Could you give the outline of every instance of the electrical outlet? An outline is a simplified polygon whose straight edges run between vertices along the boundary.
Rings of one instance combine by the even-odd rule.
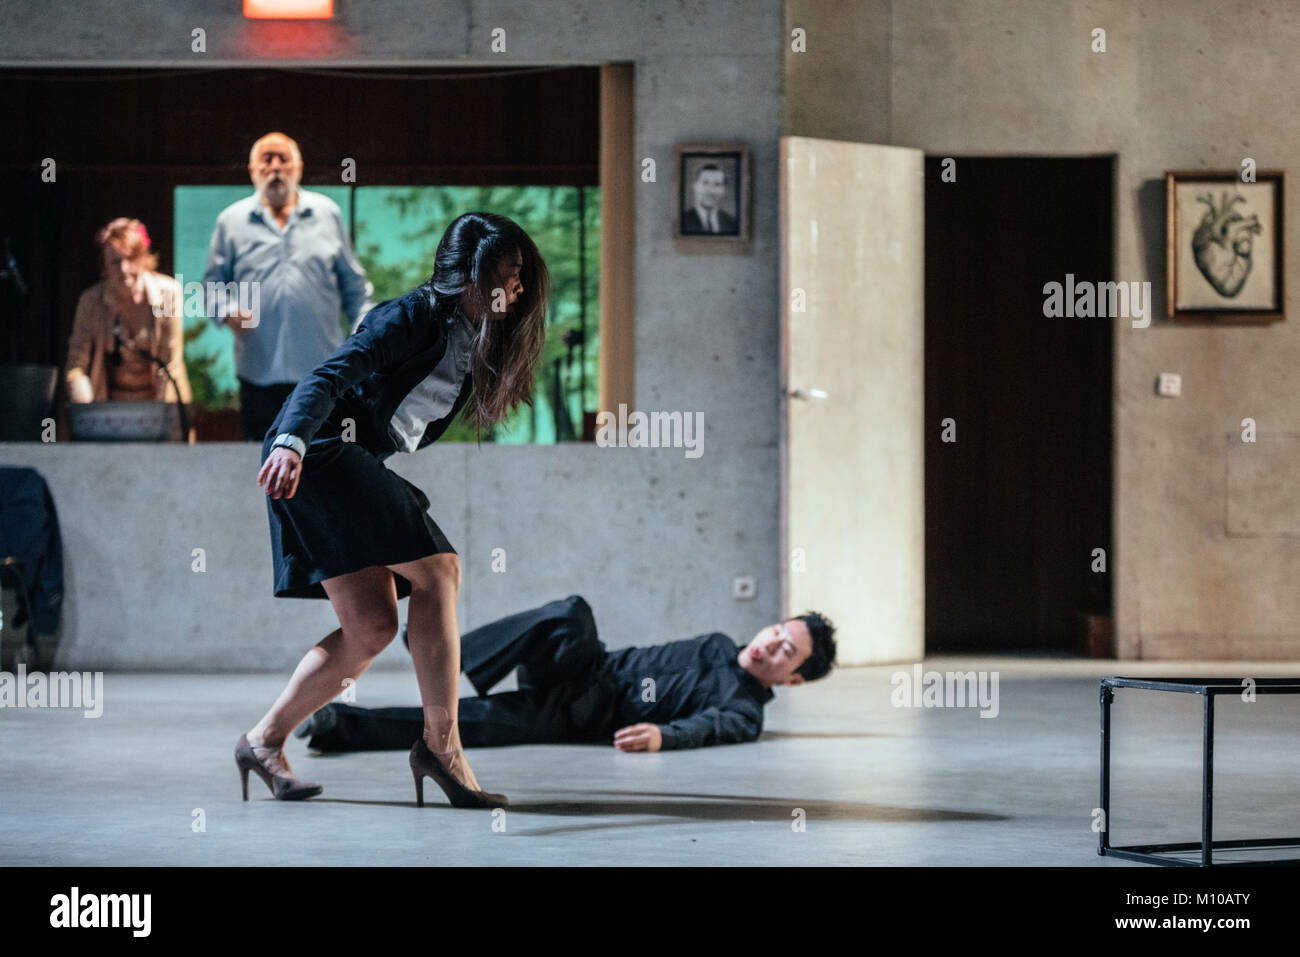
[[[1179,397],[1181,394],[1181,375],[1176,373],[1160,373],[1158,380],[1157,389],[1158,395],[1166,397]]]
[[[751,577],[737,577],[733,579],[733,599],[740,600],[753,600],[756,596],[756,586],[755,579]]]

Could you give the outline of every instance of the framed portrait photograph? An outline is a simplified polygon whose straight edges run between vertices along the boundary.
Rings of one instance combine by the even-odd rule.
[[[743,247],[750,242],[751,175],[750,152],[745,144],[679,144],[674,147],[674,196],[673,237],[678,244],[692,248],[717,250]]]
[[[1253,182],[1243,182],[1237,170],[1211,172],[1173,171],[1166,173],[1167,215],[1166,314],[1169,319],[1249,323],[1268,323],[1285,319],[1284,172],[1258,171]]]

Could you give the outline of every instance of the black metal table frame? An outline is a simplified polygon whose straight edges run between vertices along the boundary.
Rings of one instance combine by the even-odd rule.
[[[1246,679],[1202,678],[1152,678],[1104,677],[1100,684],[1101,734],[1100,806],[1102,813],[1102,827],[1099,833],[1098,854],[1166,866],[1206,867],[1215,866],[1263,866],[1300,865],[1300,859],[1213,862],[1214,850],[1266,849],[1300,846],[1300,837],[1221,841],[1213,841],[1213,747],[1215,698],[1222,694],[1240,695],[1246,688]],[[1110,784],[1111,706],[1115,689],[1120,687],[1202,695],[1204,699],[1203,731],[1202,833],[1200,842],[1163,843],[1111,847]],[[1300,694],[1300,679],[1284,678],[1252,679],[1254,694]],[[1198,850],[1201,856],[1200,862],[1170,857],[1171,853]]]

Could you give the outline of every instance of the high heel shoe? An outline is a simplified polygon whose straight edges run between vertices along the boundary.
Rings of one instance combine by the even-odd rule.
[[[301,800],[315,796],[323,792],[323,787],[315,783],[300,781],[288,775],[275,773],[258,759],[245,734],[240,736],[235,749],[235,759],[241,778],[243,800],[248,801],[248,776],[250,770],[258,774],[267,785],[276,800]]]
[[[452,776],[443,765],[436,754],[430,750],[422,738],[412,745],[409,761],[414,778],[417,794],[417,807],[423,807],[423,779],[427,774],[443,790],[453,807],[482,809],[508,806],[509,802],[505,795],[467,788]],[[452,759],[462,751],[457,749],[445,754]]]

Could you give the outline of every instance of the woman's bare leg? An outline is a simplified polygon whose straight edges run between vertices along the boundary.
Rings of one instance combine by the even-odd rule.
[[[299,663],[287,685],[270,709],[246,736],[251,746],[281,749],[290,731],[340,693],[346,678],[357,679],[395,636],[398,628],[396,587],[392,574],[379,565],[321,582],[342,625],[306,653]],[[291,773],[282,753],[277,756],[286,773]]]
[[[461,574],[458,556],[452,553],[429,555],[415,562],[386,566],[392,571],[408,579],[412,585],[407,618],[407,637],[420,691],[425,720],[424,739],[428,748],[439,755],[450,773],[469,789],[482,790],[463,754],[447,754],[461,748],[458,726],[458,695],[460,664],[460,636],[456,610]]]

